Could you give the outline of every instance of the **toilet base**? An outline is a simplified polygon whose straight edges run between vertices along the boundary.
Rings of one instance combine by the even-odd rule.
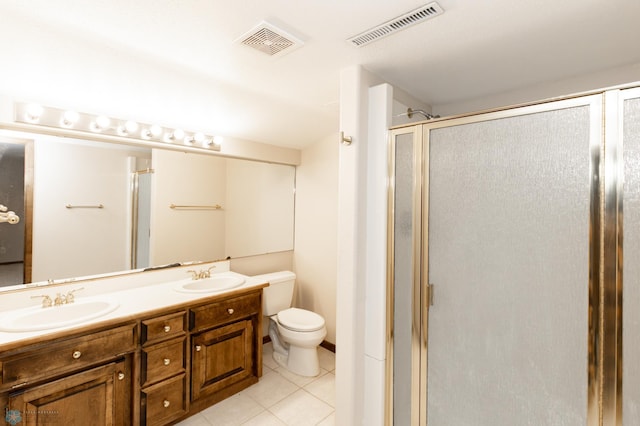
[[[320,372],[318,355],[317,351],[317,347],[312,348],[296,347],[290,345],[288,349],[288,356],[275,351],[273,353],[273,358],[278,365],[300,376],[313,377],[318,376]]]

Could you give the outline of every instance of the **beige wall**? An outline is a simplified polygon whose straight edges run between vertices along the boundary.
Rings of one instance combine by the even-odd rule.
[[[287,270],[293,271],[293,251],[284,251],[282,252],[270,253],[253,256],[234,258],[230,259],[230,269],[235,272],[246,275],[251,276],[269,273],[278,271]]]
[[[336,344],[336,281],[337,249],[338,135],[334,134],[302,150],[301,164],[296,171],[296,200],[294,270],[297,275],[296,285],[295,306],[314,311],[325,318],[327,329],[326,341]]]

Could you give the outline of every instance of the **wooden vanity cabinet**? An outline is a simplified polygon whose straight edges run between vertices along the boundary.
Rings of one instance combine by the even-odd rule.
[[[140,386],[140,414],[141,424],[148,425],[163,425],[184,416],[188,411],[187,363],[186,350],[187,334],[185,324],[186,311],[176,312],[141,321]]]
[[[6,407],[5,416],[18,424],[37,425],[66,424],[117,425],[132,424],[132,359],[138,340],[136,323],[132,323],[103,331],[72,337],[40,342],[4,352],[0,356],[1,375],[0,400]]]
[[[257,382],[262,373],[262,288],[267,284],[250,289],[201,299],[165,310],[159,309],[150,316],[130,317],[122,321],[74,332],[57,332],[49,337],[0,347],[0,407],[6,407],[5,413],[7,424],[44,425],[135,425],[158,426],[174,424],[228,397]]]
[[[30,387],[21,392],[10,394],[8,401],[7,410],[12,411],[14,416],[19,414],[21,421],[17,424],[36,425],[50,425],[54,424],[69,425],[124,425],[131,424],[130,389],[131,383],[126,360],[116,362],[78,373],[47,383],[38,386]]]
[[[262,373],[262,346],[261,325],[262,291],[258,290],[247,294],[226,298],[194,308],[190,309],[191,349],[191,404],[197,409],[221,400],[257,382]]]

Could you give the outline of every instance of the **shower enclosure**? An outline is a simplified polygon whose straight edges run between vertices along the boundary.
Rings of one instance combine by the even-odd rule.
[[[152,195],[153,169],[148,168],[140,171],[133,172],[131,176],[132,215],[131,222],[131,269],[145,268],[150,266],[150,245],[151,223],[151,201]]]
[[[30,141],[12,138],[0,138],[0,287],[24,282],[30,279],[31,271],[30,259],[24,255],[30,252],[30,225],[31,217],[27,214],[31,206],[32,156],[32,145]]]
[[[640,89],[629,88],[392,129],[391,134],[388,305],[391,342],[389,361],[388,423],[399,425],[631,425],[640,423],[640,286]],[[622,262],[623,235],[628,254]],[[622,227],[622,204],[627,216]]]

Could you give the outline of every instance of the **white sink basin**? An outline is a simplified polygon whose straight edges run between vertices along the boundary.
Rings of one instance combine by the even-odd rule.
[[[61,327],[78,324],[103,316],[113,311],[119,307],[119,303],[115,299],[102,297],[100,298],[78,298],[72,303],[59,306],[45,307],[38,306],[10,311],[9,311],[0,316],[0,331],[11,332],[22,332],[55,329]]]
[[[232,289],[240,286],[245,283],[245,278],[228,275],[222,275],[218,276],[214,275],[209,278],[195,280],[189,279],[181,281],[175,286],[175,291],[190,293],[200,293],[217,292]]]

